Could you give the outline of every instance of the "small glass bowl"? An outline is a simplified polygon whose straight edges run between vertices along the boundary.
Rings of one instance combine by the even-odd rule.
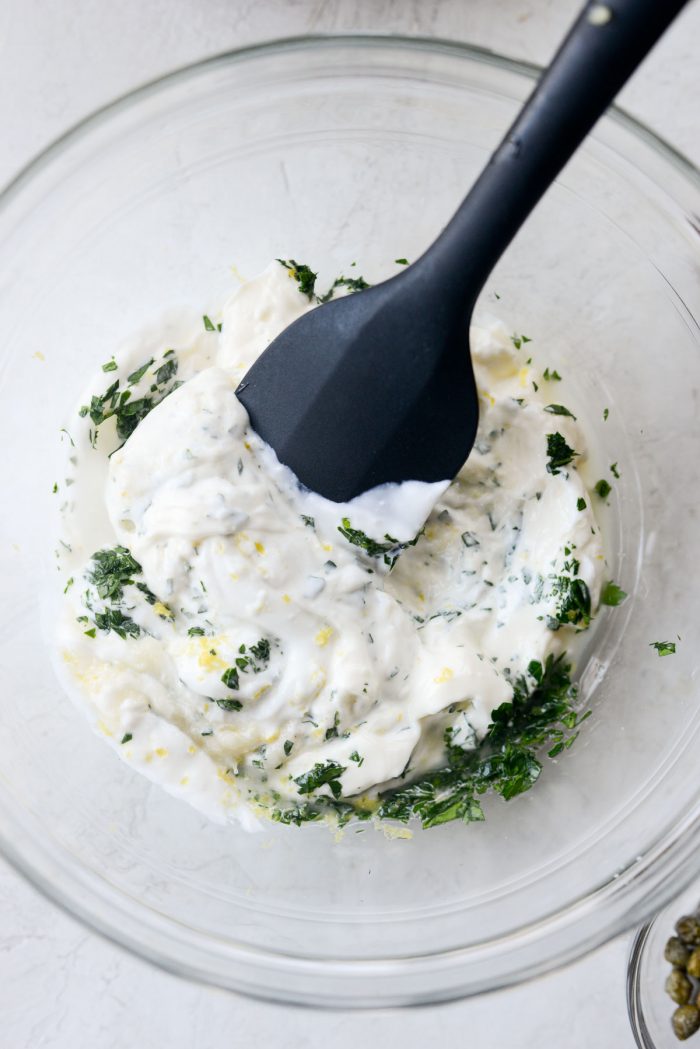
[[[700,472],[697,391],[700,386],[699,181],[693,168],[644,128],[615,110],[605,117],[536,210],[494,273],[477,307],[527,333],[537,367],[557,368],[592,440],[592,477],[621,473],[603,516],[610,549],[609,573],[630,596],[623,606],[603,613],[581,661],[581,700],[594,710],[573,750],[546,767],[534,790],[506,804],[492,800],[483,825],[447,825],[397,841],[370,827],[350,828],[338,843],[325,827],[271,827],[260,836],[213,824],[134,773],[101,742],[61,691],[41,622],[52,520],[63,492],[58,439],[81,388],[124,338],[172,304],[212,310],[231,289],[231,265],[250,277],[276,257],[299,259],[320,270],[323,284],[352,265],[372,283],[392,270],[394,258],[416,258],[450,216],[531,90],[536,70],[473,49],[432,40],[344,37],[285,41],[222,56],[165,78],[101,110],[40,156],[0,197],[0,419],[3,441],[4,502],[0,523],[0,568],[3,580],[0,655],[0,846],[5,855],[52,898],[115,940],[181,974],[256,995],[317,1005],[372,1006],[439,1001],[513,983],[567,962],[655,911],[694,874],[700,835],[698,639],[695,589],[700,553],[697,507]],[[682,637],[676,657],[659,659],[649,642]]]
[[[627,981],[627,997],[630,1020],[635,1038],[639,1049],[677,1049],[681,1044],[700,1045],[700,1031],[682,1044],[676,1037],[671,1028],[671,1017],[677,1006],[665,992],[664,985],[672,966],[663,958],[666,941],[675,934],[674,927],[677,920],[683,915],[695,913],[700,905],[700,884],[696,881],[649,922],[640,928],[633,941],[628,968]]]

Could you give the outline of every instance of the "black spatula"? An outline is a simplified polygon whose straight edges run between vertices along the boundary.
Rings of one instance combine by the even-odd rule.
[[[370,289],[323,305],[297,320],[278,336],[245,376],[237,391],[254,428],[305,486],[336,502],[344,502],[382,483],[408,480],[439,481],[453,478],[465,461],[474,442],[478,421],[478,402],[468,343],[468,325],[477,298],[491,270],[541,197],[620,89],[688,0],[609,0],[587,4],[518,117],[448,226],[420,259],[398,275]]]

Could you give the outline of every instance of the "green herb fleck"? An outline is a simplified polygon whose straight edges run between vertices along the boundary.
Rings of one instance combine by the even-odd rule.
[[[243,705],[241,701],[234,699],[216,699],[215,701],[218,707],[226,711],[242,711]]]
[[[370,557],[376,558],[382,557],[385,564],[392,568],[396,562],[401,552],[408,547],[415,546],[421,536],[422,532],[411,541],[403,544],[386,533],[384,537],[385,542],[379,542],[373,539],[360,530],[352,528],[350,518],[342,518],[342,524],[338,526],[338,530],[349,543],[361,549]]]
[[[606,422],[609,416],[609,410],[606,406],[603,411],[603,420]]]
[[[270,644],[269,640],[262,638],[248,650],[250,654],[246,654],[247,650],[245,644],[239,645],[239,654],[235,660],[235,665],[226,669],[221,678],[222,682],[229,688],[237,691],[240,687],[239,672],[244,673],[251,671],[256,674],[262,671],[270,658]]]
[[[576,418],[570,410],[564,406],[559,404],[550,404],[544,407],[544,411],[554,415],[571,417],[572,419],[576,420]]]
[[[612,487],[606,479],[599,479],[594,486],[594,490],[601,499],[606,499],[612,490]]]
[[[151,358],[143,364],[137,369],[127,376],[127,382],[131,385],[137,385],[154,362],[154,358]]]
[[[265,664],[269,661],[270,655],[270,644],[269,640],[262,638],[255,644],[249,647],[254,659],[260,663]],[[253,671],[258,672],[263,667],[256,667]]]
[[[616,461],[615,463],[611,464],[610,468],[611,472],[616,479],[620,480],[620,474],[618,470],[618,465]]]
[[[286,740],[283,746],[285,756],[289,756],[294,746],[294,741]]]
[[[236,667],[228,667],[221,676],[221,682],[229,688],[233,690],[238,690],[240,687],[240,682],[238,670]]]
[[[95,627],[93,627],[89,629],[84,631],[84,634],[89,637],[93,639],[96,637],[96,631]]]
[[[554,369],[550,370],[547,366],[543,374],[543,381],[561,381],[561,377],[559,373]]]
[[[586,502],[584,498],[580,497],[577,501],[577,507],[578,511],[582,511],[586,509]]]
[[[52,489],[52,493],[55,494],[59,491],[57,482],[54,482]]]
[[[129,742],[133,739],[133,735],[130,733],[125,733],[121,740],[121,745],[125,744]]]
[[[168,384],[177,371],[177,359],[170,356],[166,363],[158,368],[150,391],[155,395],[132,399],[132,389],[120,390],[119,379],[112,383],[101,396],[93,396],[89,405],[83,405],[78,413],[82,417],[88,415],[96,428],[110,418],[115,417],[117,436],[124,441],[131,435],[138,425],[160,401],[177,387],[178,383]],[[151,359],[127,377],[127,381],[130,386],[136,385],[155,361]],[[91,443],[94,448],[97,443],[97,428],[94,433],[90,432]]]
[[[578,625],[584,628],[589,625],[591,617],[591,599],[589,590],[584,580],[567,575],[562,575],[555,580],[552,593],[558,597],[558,603],[556,611],[556,620],[559,625]],[[578,562],[574,562],[576,569],[578,569]]]
[[[115,360],[113,359],[102,365],[102,372],[109,372],[116,371],[118,366]]]
[[[310,516],[302,514],[301,519],[305,526],[311,528],[315,528],[315,519]]]
[[[332,725],[328,728],[326,730],[324,737],[326,741],[339,736],[338,728],[340,719],[338,710],[334,715],[334,719]]]
[[[398,258],[394,260],[396,264],[403,265],[409,265],[408,260],[405,258]]]
[[[318,298],[319,303],[325,303],[329,301],[333,298],[336,288],[342,287],[346,287],[352,292],[358,292],[367,289],[372,286],[361,276],[356,278],[350,278],[340,275],[333,283],[327,292]]]
[[[195,626],[189,628],[187,632],[189,637],[200,636],[204,636],[205,632],[203,628]]]
[[[649,644],[650,646],[656,649],[660,657],[664,657],[676,653],[676,646],[675,642],[665,641],[657,641]]]
[[[612,581],[608,581],[603,587],[601,592],[600,603],[607,606],[615,607],[619,605],[625,600],[628,595],[617,584]]]
[[[298,263],[292,259],[289,260],[277,259],[280,264],[288,270],[290,277],[294,279],[297,283],[299,292],[307,296],[310,301],[314,298],[314,292],[317,275],[307,265]]]
[[[128,616],[123,613],[120,609],[109,608],[102,612],[98,612],[94,614],[94,620],[97,627],[102,631],[107,633],[111,632],[115,633],[124,640],[128,637],[137,638],[140,634],[140,627]]]
[[[360,767],[364,761],[364,757],[360,756],[357,750],[354,750],[349,756],[349,760],[354,762]]]
[[[342,792],[341,776],[347,768],[334,761],[328,761],[324,763],[316,763],[311,770],[295,778],[294,781],[297,785],[299,794],[306,795],[313,793],[323,786],[327,784],[334,798],[338,798]]]
[[[155,371],[155,380],[157,385],[163,386],[169,382],[175,375],[178,369],[178,362],[176,358],[171,357]]]
[[[547,454],[549,461],[547,464],[547,471],[554,475],[558,474],[562,468],[570,464],[578,453],[569,447],[564,438],[559,432],[547,435]]]
[[[142,572],[140,564],[133,558],[127,548],[119,545],[113,548],[98,550],[92,556],[92,567],[86,574],[89,581],[94,585],[99,597],[106,601],[117,601],[122,599],[124,587],[134,583],[133,575]]]

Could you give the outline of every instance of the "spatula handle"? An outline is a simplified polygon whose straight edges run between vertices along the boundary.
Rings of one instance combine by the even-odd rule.
[[[593,0],[587,3],[526,104],[460,208],[423,259],[435,277],[436,266],[447,285],[454,288],[454,302],[461,294],[467,316],[489,273],[536,204],[645,56],[688,0]]]

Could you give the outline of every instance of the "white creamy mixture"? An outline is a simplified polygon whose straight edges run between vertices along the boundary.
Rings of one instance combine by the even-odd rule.
[[[558,392],[527,362],[529,347],[520,348],[498,322],[470,333],[482,413],[478,439],[467,464],[452,484],[383,490],[342,508],[301,490],[252,431],[234,390],[250,365],[276,335],[311,305],[287,270],[277,262],[231,295],[216,325],[184,314],[134,340],[90,384],[85,404],[119,382],[101,406],[120,408],[127,428],[143,416],[124,444],[114,428],[119,413],[96,426],[88,414],[71,426],[73,479],[62,514],[68,584],[60,626],[60,653],[72,685],[93,712],[96,723],[125,761],[215,818],[235,817],[252,827],[259,816],[321,796],[347,798],[368,809],[386,785],[407,782],[444,763],[445,730],[460,748],[475,747],[486,731],[494,708],[513,699],[513,682],[532,663],[569,648],[576,629],[562,613],[563,596],[574,579],[583,581],[596,610],[603,576],[603,550],[589,495],[575,464],[582,463],[586,444],[574,417],[551,412]],[[580,456],[554,473],[548,470],[548,436],[557,433]],[[435,503],[415,545],[400,546],[413,538]],[[122,550],[93,560],[96,551]]]

